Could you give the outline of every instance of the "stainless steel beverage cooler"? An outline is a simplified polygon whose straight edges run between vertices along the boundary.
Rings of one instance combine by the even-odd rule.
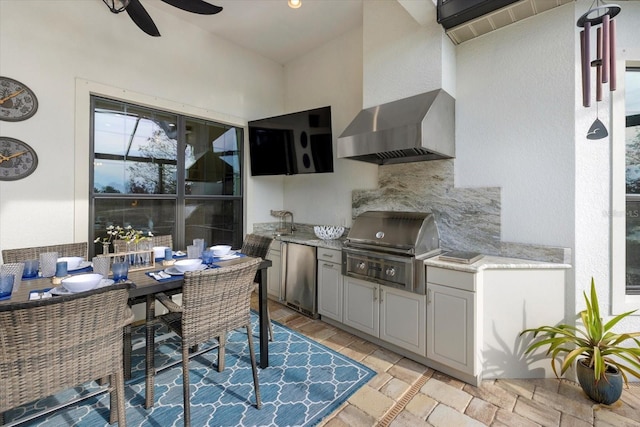
[[[316,252],[317,247],[292,243],[287,243],[283,245],[283,258],[286,259],[285,270],[285,299],[288,306],[310,317],[317,318],[317,280],[316,275],[317,271]]]

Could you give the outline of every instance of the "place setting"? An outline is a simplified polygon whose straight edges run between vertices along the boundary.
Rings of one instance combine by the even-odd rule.
[[[187,271],[200,271],[212,268],[218,268],[217,262],[230,260],[246,256],[238,251],[232,250],[230,245],[215,245],[205,249],[204,239],[194,239],[194,244],[187,246],[187,250],[186,254],[180,251],[173,252],[171,248],[167,247],[154,247],[154,256],[160,259],[165,267],[164,269],[144,273],[148,276],[158,281],[166,281],[180,279]],[[162,253],[165,258],[160,258]]]

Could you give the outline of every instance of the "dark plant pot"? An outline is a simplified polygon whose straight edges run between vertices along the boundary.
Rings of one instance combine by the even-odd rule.
[[[621,374],[617,368],[608,365],[605,374],[605,378],[595,381],[593,369],[589,367],[584,359],[580,359],[576,365],[577,377],[582,388],[589,398],[596,402],[609,405],[617,401],[621,396],[623,384],[623,379]]]

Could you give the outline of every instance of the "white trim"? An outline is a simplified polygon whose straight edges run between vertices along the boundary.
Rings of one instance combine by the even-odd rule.
[[[617,76],[617,90],[611,94],[612,127],[611,138],[611,199],[611,281],[612,311],[613,315],[640,308],[640,295],[626,295],[625,289],[626,281],[626,193],[625,178],[626,171],[625,148],[625,132],[626,122],[625,99],[625,78],[626,68],[640,66],[640,61],[618,61]]]

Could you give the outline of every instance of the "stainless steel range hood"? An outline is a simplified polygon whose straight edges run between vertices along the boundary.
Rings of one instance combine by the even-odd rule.
[[[455,157],[455,99],[445,91],[440,89],[362,110],[348,126],[338,139],[337,157],[380,164],[402,163],[449,158]]]

